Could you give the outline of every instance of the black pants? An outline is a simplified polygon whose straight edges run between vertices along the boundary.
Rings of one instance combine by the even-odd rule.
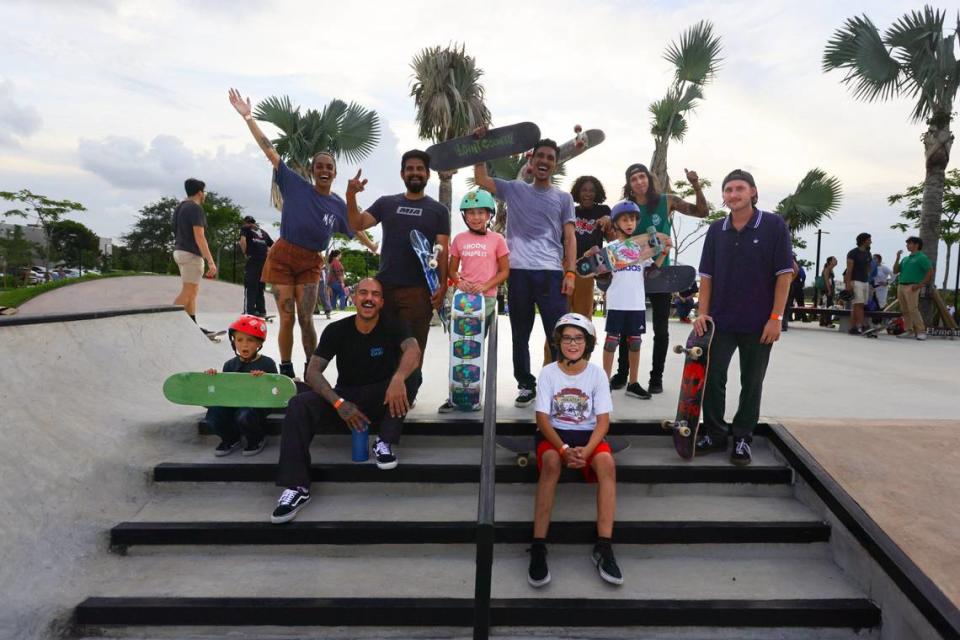
[[[265,293],[265,283],[260,281],[264,261],[258,261],[248,260],[245,266],[244,273],[244,313],[261,317],[265,317],[266,313],[264,291]]]
[[[820,320],[819,324],[822,326],[829,326],[833,321],[833,316],[830,314],[823,314],[820,316]],[[824,298],[824,306],[828,308],[834,306],[834,297],[832,293],[827,294],[823,294]]]
[[[224,442],[233,443],[240,439],[241,435],[246,437],[248,442],[259,442],[264,436],[264,428],[269,409],[218,407],[209,407],[206,415],[206,419],[212,429]]]
[[[771,351],[772,344],[760,344],[761,333],[734,333],[716,331],[712,342],[703,407],[703,432],[715,439],[724,440],[731,431],[733,436],[751,441],[759,418],[763,383]],[[725,410],[727,375],[730,362],[735,351],[739,351],[741,376],[741,388],[738,407],[732,423],[728,425],[724,420]]]
[[[657,293],[648,295],[651,305],[654,336],[653,344],[652,367],[650,373],[650,380],[662,382],[664,366],[669,344],[669,321],[672,293]],[[617,373],[626,376],[629,370],[627,338],[624,334],[620,339],[618,358],[618,369]]]
[[[336,424],[342,427],[345,433],[349,433],[350,429],[330,403],[314,391],[310,390],[299,393],[289,401],[283,423],[278,474],[276,484],[283,487],[310,487],[310,445],[316,428],[322,425]],[[343,398],[355,404],[373,422],[370,426],[371,431],[378,431],[383,440],[392,444],[399,444],[404,417],[391,417],[384,402],[384,398],[390,379],[364,386],[337,386],[336,391]],[[415,382],[412,375],[406,382],[408,399],[415,396]]]

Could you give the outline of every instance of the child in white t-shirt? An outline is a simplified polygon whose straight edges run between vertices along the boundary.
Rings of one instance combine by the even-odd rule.
[[[609,416],[612,406],[608,378],[599,367],[588,361],[596,342],[596,333],[592,322],[583,315],[568,312],[557,321],[553,336],[559,354],[558,361],[542,368],[538,380],[538,393],[536,399],[536,421],[538,429],[535,437],[539,475],[535,506],[533,539],[528,577],[529,584],[539,588],[551,580],[547,565],[545,540],[548,530],[558,481],[563,467],[582,470],[588,482],[598,482],[597,542],[593,550],[593,558],[602,579],[613,584],[622,584],[623,578],[612,551],[611,541],[616,503],[615,466],[610,445],[604,440],[609,428]]]

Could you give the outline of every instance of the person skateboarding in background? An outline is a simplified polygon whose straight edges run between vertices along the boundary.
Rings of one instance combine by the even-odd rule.
[[[417,341],[412,337],[406,324],[382,313],[384,307],[383,288],[376,278],[365,278],[356,285],[355,298],[357,313],[327,325],[322,334],[315,355],[311,360],[306,379],[309,390],[298,394],[289,402],[283,423],[278,473],[276,485],[285,488],[271,517],[272,524],[289,522],[310,499],[310,447],[315,427],[331,423],[355,430],[379,427],[379,436],[373,446],[377,467],[386,470],[396,468],[398,461],[392,447],[399,443],[404,418],[410,408],[416,389],[413,373],[418,369],[421,355]],[[330,384],[324,374],[329,363],[335,359],[338,372],[336,387]]]
[[[414,376],[417,390],[422,382],[422,357],[425,352],[433,310],[440,308],[444,301],[447,287],[447,269],[450,220],[447,208],[424,192],[430,176],[430,157],[426,152],[414,149],[402,154],[400,175],[405,185],[405,193],[379,197],[367,210],[361,210],[357,204],[357,194],[364,191],[368,180],[361,178],[361,170],[349,181],[346,194],[348,215],[351,226],[359,233],[378,224],[382,225],[381,259],[377,278],[383,285],[384,312],[407,323],[419,346],[421,358]],[[440,244],[441,248],[438,258],[439,289],[431,296],[421,263],[410,243],[410,233],[414,229],[423,234],[430,245]]]
[[[712,320],[715,326],[703,404],[703,424],[695,446],[697,455],[726,450],[728,433],[735,439],[730,461],[740,466],[752,462],[750,444],[759,418],[763,383],[773,343],[779,339],[787,296],[794,275],[790,233],[781,216],[755,208],[758,195],[753,175],[737,168],[725,177],[722,184],[723,202],[731,210],[728,216],[711,224],[706,235],[699,268],[701,280],[698,316],[693,325],[697,335],[703,335],[707,328],[706,320]],[[725,422],[725,404],[728,367],[735,351],[740,351],[741,389],[737,411],[731,424]]]
[[[643,234],[651,225],[659,232],[672,238],[672,221],[674,212],[704,219],[710,212],[696,172],[685,170],[686,177],[696,196],[696,204],[691,204],[674,195],[659,192],[653,176],[645,165],[636,163],[629,166],[625,172],[626,181],[623,190],[623,199],[635,202],[640,208],[641,213],[634,234]],[[648,295],[651,305],[654,338],[653,343],[652,364],[647,390],[652,394],[663,393],[662,381],[664,365],[669,344],[669,321],[672,293],[655,293]],[[629,360],[626,340],[622,338],[618,358],[618,370],[612,379],[614,389],[620,389],[626,384]],[[663,262],[664,267],[671,263],[668,255]]]
[[[252,216],[246,216],[243,221],[239,243],[241,250],[247,258],[244,269],[244,313],[263,318],[267,315],[264,296],[265,284],[261,278],[263,268],[269,248],[273,245],[273,241],[267,232],[261,229]]]
[[[592,322],[581,314],[567,313],[558,320],[551,336],[559,353],[557,361],[541,369],[538,382],[539,393],[536,399],[536,431],[535,438],[539,476],[535,502],[533,540],[530,549],[528,583],[534,587],[542,587],[551,581],[546,559],[547,551],[545,542],[549,527],[558,482],[563,467],[581,470],[588,482],[597,482],[597,541],[593,549],[592,558],[602,579],[618,586],[624,581],[614,556],[611,543],[616,505],[616,479],[615,464],[611,449],[605,438],[609,429],[612,402],[607,377],[600,368],[588,361],[596,342],[596,333]]]
[[[479,189],[467,193],[460,202],[461,213],[468,230],[457,235],[450,245],[449,286],[467,293],[484,295],[485,334],[488,330],[496,309],[496,288],[507,279],[510,269],[508,247],[502,235],[487,228],[496,210],[496,202],[489,192]],[[437,410],[441,413],[449,413],[458,408],[448,399]],[[472,409],[478,412],[481,408],[478,403]]]
[[[209,407],[205,418],[213,430],[221,439],[213,454],[218,457],[229,455],[245,441],[242,455],[251,456],[260,453],[266,445],[264,426],[271,409],[219,407]],[[267,328],[264,319],[246,313],[229,326],[229,340],[236,356],[223,364],[223,373],[249,373],[254,376],[260,376],[266,373],[278,373],[276,363],[270,358],[260,353],[267,336]],[[217,375],[216,369],[206,369],[208,375]]]
[[[638,383],[639,358],[643,335],[646,329],[646,305],[644,287],[644,269],[653,264],[662,265],[671,244],[666,242],[659,256],[615,270],[612,274],[612,281],[606,293],[607,310],[606,335],[603,350],[603,366],[606,376],[610,379],[614,356],[622,339],[626,339],[629,350],[629,381],[626,388],[626,395],[642,399],[651,399],[651,394]],[[640,211],[636,203],[625,199],[614,206],[610,214],[612,226],[617,235],[617,240],[626,240],[634,235]],[[594,252],[600,248],[590,249]]]
[[[175,238],[173,256],[181,275],[182,289],[172,304],[182,306],[192,320],[196,323],[196,314],[200,283],[204,273],[204,259],[207,263],[206,277],[212,279],[217,275],[217,267],[214,261],[205,236],[207,221],[202,205],[205,199],[205,182],[190,177],[184,184],[187,198],[178,205],[173,214],[172,223]],[[200,328],[209,337],[213,332]]]
[[[342,232],[352,239],[353,231],[348,224],[346,206],[342,198],[330,191],[337,173],[335,157],[329,152],[316,153],[311,163],[314,185],[287,167],[252,115],[250,99],[243,98],[237,90],[229,89],[230,104],[244,119],[256,142],[274,168],[274,181],[283,197],[281,216],[280,237],[269,250],[262,273],[263,281],[272,285],[277,304],[279,320],[278,341],[281,360],[279,372],[292,378],[295,376],[292,360],[294,322],[299,323],[307,370],[310,356],[318,344],[313,320],[323,259],[321,252],[325,250],[333,233]]]
[[[542,139],[535,144],[530,161],[533,173],[533,185],[521,180],[506,180],[490,177],[485,162],[473,166],[476,185],[505,200],[508,207],[505,236],[511,254],[507,296],[512,337],[513,368],[519,391],[514,406],[527,408],[536,398],[536,379],[531,372],[529,341],[536,315],[539,311],[545,335],[550,335],[556,322],[568,309],[568,298],[574,291],[576,250],[575,209],[571,195],[553,186],[551,180],[558,163],[558,144],[550,139]],[[557,345],[550,345],[554,361],[558,357]],[[475,133],[479,138],[486,134],[486,128],[478,128]]]

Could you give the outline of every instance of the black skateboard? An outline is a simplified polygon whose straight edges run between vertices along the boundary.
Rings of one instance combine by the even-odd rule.
[[[534,436],[505,436],[497,435],[495,444],[516,454],[516,464],[520,467],[524,467],[528,466],[531,457],[535,458],[536,454],[535,440]],[[622,451],[630,447],[630,442],[624,438],[608,435],[605,439],[611,448],[612,452],[615,453]]]
[[[521,153],[531,149],[540,138],[540,131],[536,124],[528,121],[491,129],[481,138],[471,134],[432,145],[426,150],[431,159],[431,169],[438,171],[448,171]]]
[[[692,265],[669,265],[660,268],[651,267],[644,270],[644,285],[645,293],[673,293],[687,290],[695,283],[697,271]]]

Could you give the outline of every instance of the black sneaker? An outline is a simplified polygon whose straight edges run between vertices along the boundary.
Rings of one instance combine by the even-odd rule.
[[[529,389],[521,388],[515,400],[515,407],[523,408],[529,406],[534,402],[536,395],[536,391],[533,389]]]
[[[735,440],[733,449],[731,453],[731,462],[736,465],[741,466],[749,465],[751,462],[751,450],[749,442],[745,438],[740,438]]]
[[[623,585],[623,580],[622,574],[616,562],[612,549],[609,545],[602,545],[598,543],[594,546],[592,557],[601,578],[608,583],[616,585]]]
[[[457,407],[448,399],[438,408],[438,413],[450,413],[455,411]]]
[[[286,523],[294,519],[299,511],[310,501],[311,497],[309,493],[299,488],[284,490],[278,502],[278,504],[271,516],[271,523],[276,524]]]
[[[642,399],[651,399],[651,394],[649,393],[640,386],[638,382],[634,382],[627,385],[625,395]]]
[[[392,448],[391,444],[384,441],[378,437],[373,448],[377,466],[380,470],[387,470],[394,469],[398,464],[397,456],[392,452]]]
[[[222,440],[216,448],[214,453],[216,457],[223,457],[229,455],[242,445],[241,440],[231,443]]]
[[[611,377],[610,382],[610,390],[618,390],[623,388],[627,385],[628,377],[626,373],[618,372]]]
[[[279,373],[292,379],[295,378],[295,374],[292,363],[280,363],[279,368]]]
[[[256,455],[263,451],[266,446],[267,441],[265,436],[262,436],[257,440],[252,441],[248,439],[245,446],[242,451],[242,455],[247,457]]]
[[[725,437],[723,440],[715,439],[709,435],[703,434],[697,441],[695,445],[695,452],[699,455],[703,455],[717,451],[725,451],[727,447],[727,443]]]
[[[650,378],[647,389],[648,393],[653,394],[659,394],[663,392],[662,380],[655,378]]]
[[[853,327],[848,330],[849,335],[860,335],[862,334],[862,330],[858,327]]]
[[[547,584],[551,581],[551,576],[546,562],[547,550],[545,544],[541,543],[535,543],[527,550],[530,555],[530,563],[528,571],[528,583],[532,586],[538,588]]]

